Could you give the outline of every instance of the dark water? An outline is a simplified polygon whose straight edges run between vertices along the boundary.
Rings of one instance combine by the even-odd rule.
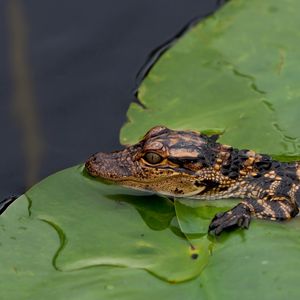
[[[99,151],[110,151],[121,147],[119,143],[119,129],[126,120],[126,113],[129,103],[135,100],[134,94],[137,84],[146,73],[159,52],[152,50],[163,44],[161,51],[165,49],[169,43],[189,22],[212,12],[220,6],[222,1],[204,0],[128,0],[124,1],[100,0],[71,1],[63,0],[45,0],[41,1],[25,0],[0,1],[0,133],[1,140],[0,171],[0,199],[10,194],[23,193],[26,189],[46,176],[61,169],[83,162],[90,154]],[[140,72],[142,65],[144,69]]]

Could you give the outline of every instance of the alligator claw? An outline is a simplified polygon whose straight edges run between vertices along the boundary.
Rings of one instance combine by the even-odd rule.
[[[236,207],[229,211],[216,214],[209,226],[209,230],[208,230],[210,234],[219,235],[223,232],[221,231],[233,229],[237,227],[248,229],[251,219],[251,215],[248,209],[243,206],[238,205]]]

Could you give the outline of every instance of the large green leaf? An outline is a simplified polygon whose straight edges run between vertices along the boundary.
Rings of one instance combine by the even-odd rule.
[[[126,144],[135,142],[150,127],[161,124],[176,128],[195,129],[203,131],[224,132],[221,141],[242,148],[249,148],[287,159],[299,157],[300,151],[299,135],[300,121],[299,115],[300,107],[299,64],[300,59],[299,18],[300,2],[296,0],[279,1],[241,0],[232,0],[217,13],[195,27],[162,56],[140,87],[138,97],[145,108],[133,102],[128,111],[129,121],[121,132],[121,141]]]
[[[144,269],[163,279],[173,282],[186,281],[198,275],[207,260],[207,245],[204,245],[198,260],[192,260],[190,256],[189,245],[186,240],[171,233],[169,225],[174,214],[173,204],[167,199],[155,197],[151,197],[125,189],[111,185],[105,185],[98,181],[85,176],[81,171],[82,167],[76,167],[50,177],[36,186],[25,195],[32,200],[31,217],[46,221],[57,231],[61,238],[60,248],[56,254],[54,263],[56,268],[62,271],[76,270],[99,265],[113,265]],[[150,221],[149,226],[143,220]],[[156,226],[155,230],[151,229]]]
[[[287,223],[253,221],[248,231],[238,231],[215,238],[207,237],[207,227],[215,213],[233,206],[235,201],[211,201],[175,200],[174,204],[166,198],[138,193],[113,185],[108,185],[88,177],[82,170],[82,165],[53,175],[37,185],[20,198],[1,216],[0,223],[1,239],[0,243],[1,267],[0,299],[150,299],[157,297],[168,299],[254,299],[281,299],[298,297],[300,241],[300,220],[296,219]],[[138,96],[144,107],[133,103],[128,112],[129,121],[121,131],[121,141],[126,144],[137,141],[150,127],[161,124],[176,128],[223,133],[220,141],[242,148],[249,148],[274,155],[283,159],[292,159],[300,156],[299,127],[300,89],[298,79],[300,41],[298,35],[300,2],[294,0],[278,1],[264,0],[232,0],[218,12],[193,28],[160,58],[140,87]]]
[[[140,299],[140,294],[145,286],[137,279],[149,281],[158,289],[167,289],[168,285],[163,286],[162,281],[176,283],[190,280],[198,276],[208,261],[210,240],[205,239],[193,246],[180,231],[176,221],[173,203],[167,199],[102,183],[87,176],[80,165],[58,173],[39,183],[20,198],[0,218],[1,239],[0,254],[3,261],[0,272],[2,280],[0,284],[0,299],[39,299],[39,295],[47,294],[53,284],[59,284],[60,289],[57,293],[61,299],[71,295],[76,284],[83,285],[83,290],[78,292],[77,299],[90,295],[88,299],[96,299],[100,295],[106,295],[107,291],[101,292],[103,285],[94,280],[106,280],[108,286],[115,285],[115,280],[120,281],[122,274],[134,277],[128,279],[132,286],[123,287],[124,294],[128,293],[133,298],[131,291],[137,291],[136,299]],[[142,272],[124,271],[124,267],[132,269],[143,270]],[[160,280],[147,279],[154,276]],[[153,294],[151,289],[145,293]],[[115,266],[114,270],[106,266]],[[192,257],[196,252],[198,257]],[[181,293],[181,287],[177,291]]]
[[[199,284],[194,281],[183,284],[175,285],[161,280],[149,274],[143,270],[138,269],[103,266],[67,272],[58,271],[53,265],[55,261],[55,254],[59,246],[59,235],[47,223],[29,215],[28,207],[29,203],[27,197],[23,196],[12,205],[6,213],[1,216],[0,225],[1,238],[0,251],[1,256],[0,281],[0,299],[15,300],[42,299],[49,300],[58,299],[62,300],[67,299],[83,300],[100,299],[150,299],[162,297],[166,299],[182,299],[189,293],[194,299],[201,293]],[[105,241],[111,244],[116,246],[114,241]],[[72,174],[71,170],[64,174]],[[35,204],[35,200],[32,204],[32,210]],[[78,238],[82,237],[78,231]],[[121,253],[123,248],[118,247]],[[85,226],[82,220],[81,225]],[[99,217],[104,216],[100,213]]]
[[[259,299],[277,299],[298,298],[300,290],[298,284],[300,277],[299,269],[300,267],[299,257],[300,251],[300,219],[298,218],[289,222],[283,223],[260,221],[253,222],[249,230],[239,231],[235,233],[225,233],[216,239],[212,251],[212,256],[208,265],[200,276],[201,281],[205,295],[209,295],[208,299],[252,299],[256,297]],[[176,207],[181,228],[192,241],[202,235],[206,230],[209,220],[213,217],[217,207],[224,205],[225,210],[230,203],[229,201],[220,201],[216,203],[199,202],[191,200],[181,200],[176,202]]]

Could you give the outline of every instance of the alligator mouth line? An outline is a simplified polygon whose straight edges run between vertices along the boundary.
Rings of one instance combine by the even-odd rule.
[[[163,195],[169,197],[185,197],[187,198],[192,197],[197,195],[206,189],[206,186],[202,185],[204,186],[201,186],[197,187],[197,189],[193,191],[181,194],[172,193],[171,191],[169,192],[156,191],[146,188],[147,187],[143,188],[142,186],[130,186],[131,189],[153,193],[157,195]],[[156,180],[154,181],[144,181],[145,185],[162,181],[164,180]],[[138,183],[140,184],[141,182],[140,181],[132,180],[123,180],[123,182],[127,182]]]
[[[156,178],[152,180],[139,180],[136,178],[131,178],[133,177],[128,178],[112,179],[104,177],[99,177],[102,179],[106,181],[113,182],[123,183],[133,182],[131,183],[143,184],[147,185],[148,184],[158,183],[163,181],[171,177],[165,176],[167,177],[160,178]],[[198,186],[198,193],[203,187],[203,191],[206,187],[203,183],[203,185]],[[180,174],[172,176],[173,179],[177,177],[182,177],[182,175]]]
[[[151,183],[160,182],[167,179],[168,178],[173,177],[171,178],[182,177],[183,174],[192,175],[193,173],[192,171],[186,170],[179,170],[182,172],[176,172],[176,174],[172,168],[168,168],[168,169],[173,171],[173,175],[166,176],[164,177],[156,178],[152,180],[142,180],[144,179],[139,180],[135,177],[128,176],[128,178],[120,177],[122,178],[111,177],[103,175],[96,175],[94,176],[89,173],[92,177],[100,178],[106,180],[116,182],[127,182],[129,181],[137,183],[146,183],[144,184]],[[162,168],[160,169],[167,170],[167,168],[166,168]]]
[[[132,182],[137,183],[148,184],[160,182],[166,180],[167,177],[159,178],[151,180],[138,180],[135,178],[124,178],[120,179],[104,177],[99,177],[102,179],[106,180],[120,183],[125,182]],[[180,177],[180,175],[177,176]],[[173,179],[175,176],[173,177],[172,175]]]

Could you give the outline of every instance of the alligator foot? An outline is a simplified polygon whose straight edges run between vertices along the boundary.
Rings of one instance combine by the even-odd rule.
[[[219,235],[225,230],[229,230],[237,228],[237,227],[244,228],[248,229],[251,219],[251,214],[250,210],[247,206],[242,203],[240,203],[232,209],[226,212],[222,212],[215,215],[209,226],[209,230],[208,230],[210,234]]]

